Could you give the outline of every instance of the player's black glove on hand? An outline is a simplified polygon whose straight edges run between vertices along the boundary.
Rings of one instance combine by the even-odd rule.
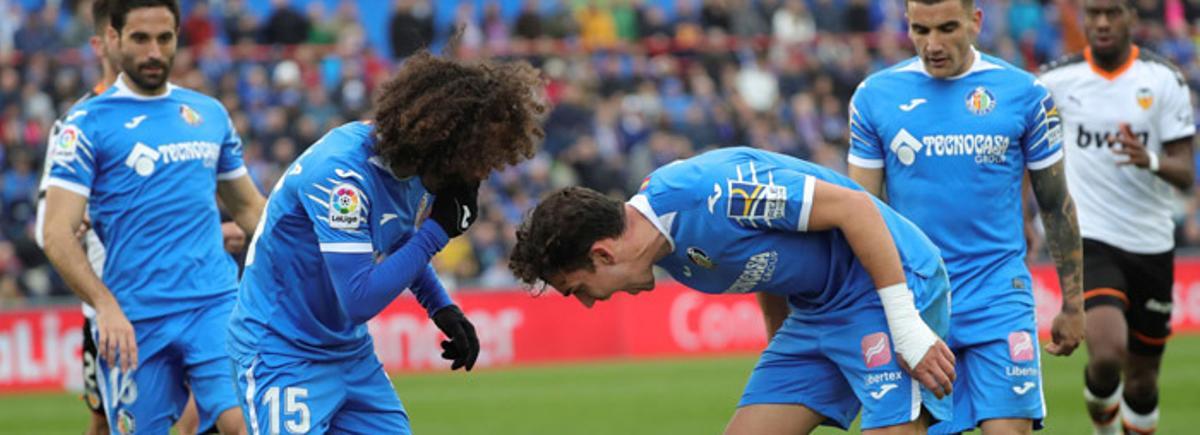
[[[454,238],[466,231],[478,216],[477,196],[479,183],[477,182],[472,184],[458,183],[451,184],[434,193],[436,198],[431,211],[430,219],[434,220],[450,238]]]
[[[453,361],[452,370],[456,370],[464,366],[467,372],[473,368],[480,351],[480,344],[473,326],[457,305],[450,305],[440,309],[433,315],[432,319],[436,325],[449,339],[441,342],[443,350],[442,357]]]

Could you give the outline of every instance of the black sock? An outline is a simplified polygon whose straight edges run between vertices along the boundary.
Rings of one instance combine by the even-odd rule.
[[[1124,395],[1124,399],[1129,408],[1130,409],[1139,414],[1146,415],[1151,413],[1157,408],[1158,402],[1158,392],[1156,391],[1147,397],[1131,397],[1128,391]]]
[[[1092,381],[1088,375],[1088,372],[1085,367],[1084,373],[1085,381],[1085,386],[1096,398],[1105,398],[1111,396],[1119,386],[1120,382],[1115,382],[1106,388],[1102,388]]]

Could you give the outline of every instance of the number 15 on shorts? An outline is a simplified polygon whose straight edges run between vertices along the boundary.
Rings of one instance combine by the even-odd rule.
[[[310,431],[310,411],[307,404],[303,403],[308,396],[308,389],[301,387],[289,387],[283,388],[283,415],[281,416],[280,387],[269,387],[264,393],[261,399],[262,405],[267,408],[270,418],[269,434],[280,434],[281,417],[287,418],[282,423],[287,433],[306,433]]]

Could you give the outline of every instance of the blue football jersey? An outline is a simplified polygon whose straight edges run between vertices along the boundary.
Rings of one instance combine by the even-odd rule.
[[[817,180],[856,190],[862,189],[846,177],[819,165],[783,155],[742,146],[712,151],[662,167],[649,175],[640,193],[631,198],[630,204],[650,219],[669,240],[673,251],[657,263],[682,284],[708,294],[766,292],[786,296],[797,314],[826,314],[879,302],[873,280],[860,263],[840,230],[807,231],[814,189]],[[937,272],[941,263],[937,247],[913,224],[881,202],[875,201],[897,246],[906,273],[929,277]],[[930,301],[923,294],[916,294],[918,307]]]
[[[364,122],[353,122],[332,130],[298,158],[274,187],[255,237],[250,244],[238,303],[230,323],[230,346],[236,355],[273,354],[320,360],[335,360],[371,351],[372,343],[365,323],[354,321],[343,308],[323,253],[372,254],[378,259],[397,250],[412,237],[425,218],[434,199],[417,177],[397,178],[373,151],[375,142],[372,125]],[[420,267],[429,269],[427,260]]]
[[[230,180],[246,175],[241,142],[224,107],[214,98],[169,84],[165,95],[149,97],[136,94],[120,79],[101,95],[78,104],[66,118],[49,154],[53,162],[45,185],[62,188],[88,198],[88,211],[93,229],[106,250],[102,277],[130,321],[161,317],[188,310],[211,297],[230,294],[236,287],[237,265],[224,250],[216,197],[217,180]]]
[[[852,98],[850,110],[851,146],[848,159],[854,166],[884,169],[886,194],[890,206],[917,224],[941,249],[954,290],[954,314],[976,311],[1004,301],[1032,305],[1031,278],[1024,262],[1026,248],[1023,230],[1022,179],[1025,170],[1045,169],[1062,159],[1060,120],[1054,102],[1046,88],[1031,75],[996,58],[977,53],[970,71],[952,79],[935,79],[928,75],[917,57],[866,78]]]

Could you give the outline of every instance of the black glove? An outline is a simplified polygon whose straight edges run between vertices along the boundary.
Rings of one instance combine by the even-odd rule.
[[[480,344],[473,326],[457,305],[450,305],[440,309],[433,315],[432,319],[436,325],[449,339],[441,342],[443,350],[442,357],[453,361],[452,370],[456,370],[464,366],[467,372],[473,368],[480,351]]]
[[[430,218],[437,223],[450,238],[457,237],[467,230],[478,217],[478,211],[477,198],[479,182],[471,184],[457,183],[449,185],[434,193],[436,197],[431,211]]]

